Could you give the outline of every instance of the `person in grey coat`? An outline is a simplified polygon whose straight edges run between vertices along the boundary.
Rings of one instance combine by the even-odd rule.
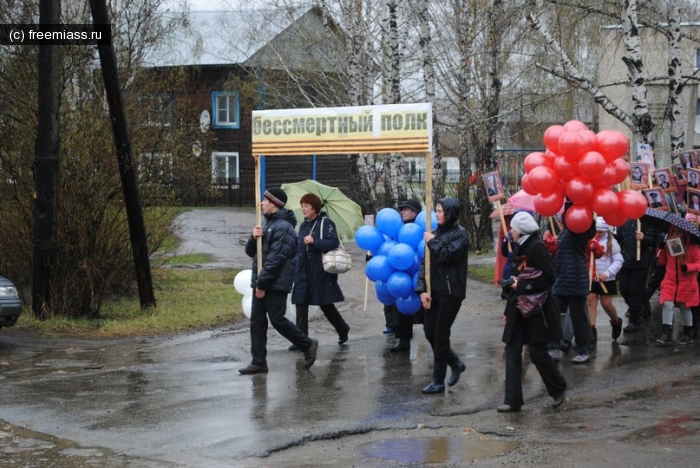
[[[287,296],[292,289],[294,277],[294,260],[297,244],[297,237],[295,231],[296,219],[293,212],[284,208],[287,201],[287,194],[281,189],[274,186],[265,191],[261,206],[265,219],[262,226],[255,226],[245,248],[246,254],[253,258],[251,285],[254,291],[250,322],[251,347],[252,361],[247,367],[239,369],[240,374],[255,374],[268,372],[266,357],[266,350],[268,322],[284,337],[305,352],[305,368],[310,368],[315,362],[318,344],[317,340],[311,339],[294,324],[285,317]],[[262,237],[262,268],[258,273],[258,264],[257,241]]]
[[[308,335],[308,321],[309,305],[318,305],[325,316],[338,333],[338,344],[343,345],[348,339],[349,326],[345,321],[334,304],[344,300],[343,294],[338,284],[338,275],[329,273],[324,270],[322,254],[338,247],[340,243],[335,225],[323,212],[321,199],[316,194],[306,193],[300,200],[301,209],[304,220],[300,227],[296,258],[296,265],[294,277],[294,288],[292,294],[292,303],[296,305],[296,324],[304,333]],[[289,349],[294,350],[298,349],[296,345],[292,345]]]
[[[501,340],[506,344],[506,374],[504,403],[496,408],[498,412],[518,412],[523,404],[522,383],[522,348],[528,344],[530,359],[537,369],[553,401],[552,406],[557,407],[564,402],[567,383],[548,352],[548,343],[561,340],[562,331],[554,300],[550,289],[555,281],[555,269],[553,260],[546,247],[537,235],[539,227],[534,219],[528,212],[518,212],[511,221],[511,231],[516,246],[513,253],[513,282],[505,289],[510,289],[505,310],[506,322]],[[518,295],[539,293],[547,290],[548,294],[540,312],[525,318],[517,307]],[[517,275],[526,267],[533,268],[542,272],[538,278],[518,280]]]

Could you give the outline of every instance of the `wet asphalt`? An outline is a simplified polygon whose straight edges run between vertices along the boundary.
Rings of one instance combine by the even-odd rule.
[[[523,385],[526,402],[520,413],[500,414],[494,410],[503,400],[502,302],[497,287],[470,281],[468,294],[452,330],[453,347],[468,367],[458,384],[442,395],[422,395],[420,389],[431,380],[432,354],[419,325],[415,326],[410,354],[388,352],[394,337],[383,335],[384,317],[371,285],[365,311],[364,254],[350,244],[355,268],[339,280],[347,299],[338,307],[351,327],[349,342],[338,346],[335,332],[320,313],[310,319],[310,335],[320,341],[317,362],[306,371],[301,353],[287,351],[288,343],[272,329],[268,334],[268,374],[241,377],[237,370],[249,363],[249,337],[246,317],[223,328],[167,337],[151,337],[109,341],[32,339],[10,330],[0,330],[0,446],[2,466],[41,467],[100,467],[457,466],[697,466],[700,420],[699,362],[700,344],[660,346],[653,343],[660,332],[659,308],[638,333],[625,335],[613,343],[605,314],[599,309],[597,349],[590,364],[572,365],[570,353],[559,364],[569,386],[567,402],[554,410],[538,375],[526,356]],[[254,222],[253,210],[221,209],[188,211],[178,219],[183,253],[211,253],[212,262],[196,268],[249,268],[242,246]],[[624,315],[624,304],[616,298],[617,311]]]

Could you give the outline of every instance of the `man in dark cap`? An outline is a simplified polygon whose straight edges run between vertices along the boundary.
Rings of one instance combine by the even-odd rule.
[[[389,350],[393,352],[406,352],[410,351],[410,341],[413,337],[413,325],[417,323],[422,323],[423,319],[423,307],[415,314],[409,316],[401,313],[395,305],[386,305],[384,309],[387,327],[392,324],[391,328],[393,329],[395,338],[398,339],[398,343]],[[404,224],[415,222],[415,219],[422,209],[420,202],[415,199],[409,199],[399,203],[399,209]]]
[[[242,374],[268,373],[266,350],[268,321],[282,335],[304,352],[306,369],[310,368],[315,362],[318,344],[317,340],[311,339],[293,323],[285,317],[287,296],[292,289],[294,278],[294,261],[297,249],[297,236],[295,232],[296,218],[293,212],[286,209],[287,195],[281,188],[273,187],[265,191],[261,205],[265,220],[262,226],[254,226],[253,232],[246,245],[246,254],[253,258],[251,285],[254,291],[250,323],[252,363],[238,371]],[[257,250],[257,238],[262,238],[262,268],[258,273]]]

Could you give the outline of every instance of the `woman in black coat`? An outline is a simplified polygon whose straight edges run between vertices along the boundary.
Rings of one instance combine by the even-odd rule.
[[[512,218],[511,227],[513,238],[517,245],[513,254],[514,263],[513,267],[514,281],[511,285],[505,311],[506,321],[502,339],[506,346],[506,379],[504,403],[496,409],[500,412],[519,412],[523,404],[522,385],[522,350],[524,345],[529,345],[530,358],[540,374],[549,394],[553,399],[553,406],[557,407],[564,402],[567,384],[548,352],[548,343],[560,341],[563,335],[550,288],[555,283],[555,269],[553,260],[546,247],[537,236],[539,227],[531,215],[525,212],[519,212]],[[543,292],[548,291],[547,299],[540,313],[524,318],[517,306],[517,297],[524,294],[528,295]],[[518,280],[516,275],[526,267],[534,268],[543,272],[538,278]]]
[[[296,324],[302,331],[308,335],[308,313],[309,305],[318,305],[326,317],[336,330],[339,337],[338,343],[343,345],[348,339],[349,326],[345,321],[333,303],[344,301],[343,294],[337,282],[338,275],[325,272],[323,268],[322,257],[323,253],[337,248],[340,243],[335,225],[321,210],[322,202],[318,196],[308,193],[302,197],[300,201],[302,214],[305,218],[300,227],[294,281],[294,287],[292,293],[292,303],[296,305]],[[292,345],[289,350],[297,349]]]
[[[425,257],[420,267],[418,280],[415,292],[419,294],[424,310],[424,333],[433,350],[434,360],[432,381],[421,391],[425,394],[445,394],[445,379],[447,367],[451,367],[451,376],[447,383],[451,387],[457,384],[461,374],[467,368],[451,347],[450,338],[452,326],[466,294],[467,283],[468,249],[469,245],[467,231],[458,222],[460,211],[459,201],[455,198],[447,197],[438,200],[435,210],[438,223],[437,229],[430,233],[424,233],[424,240],[430,256],[430,294],[426,278]]]

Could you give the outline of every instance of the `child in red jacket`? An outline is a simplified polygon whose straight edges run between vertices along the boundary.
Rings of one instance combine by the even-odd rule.
[[[658,259],[658,264],[666,266],[664,279],[661,284],[660,302],[662,306],[662,335],[656,341],[662,344],[669,344],[672,340],[672,327],[674,315],[674,307],[679,307],[683,324],[683,335],[678,344],[683,345],[693,343],[693,325],[691,307],[699,306],[700,300],[697,276],[700,269],[700,248],[695,244],[690,242],[690,236],[680,229],[672,228],[667,239],[678,237],[684,246],[684,254],[673,256],[669,251],[668,243],[661,249]]]

